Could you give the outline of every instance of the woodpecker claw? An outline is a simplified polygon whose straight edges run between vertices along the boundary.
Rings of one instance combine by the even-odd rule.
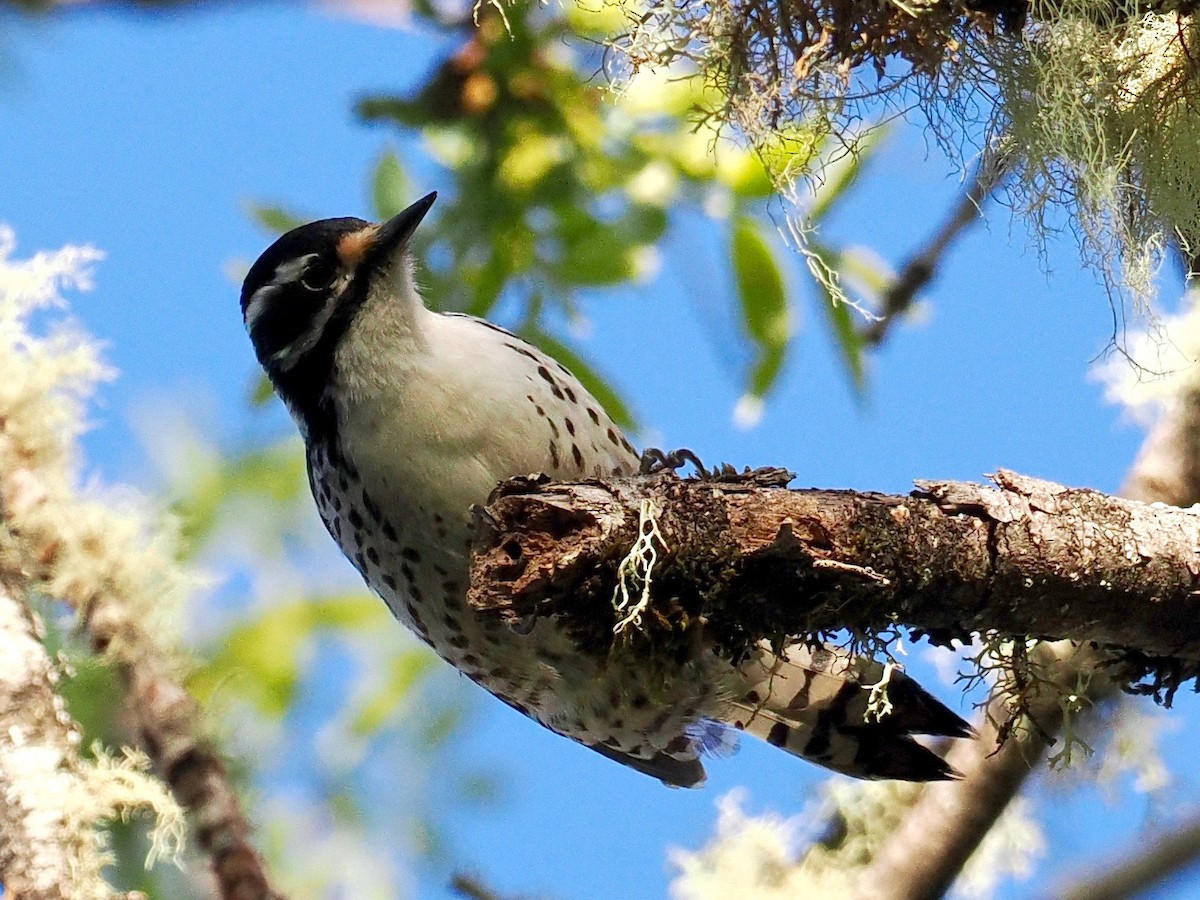
[[[639,472],[643,475],[650,475],[665,472],[674,472],[688,463],[692,464],[701,480],[709,480],[711,474],[693,451],[683,448],[667,452],[657,448],[645,448],[641,458]]]

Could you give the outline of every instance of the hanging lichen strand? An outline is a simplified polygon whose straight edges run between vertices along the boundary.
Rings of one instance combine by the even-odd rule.
[[[1048,204],[1067,205],[1083,238],[1084,254],[1115,285],[1126,285],[1136,299],[1149,298],[1151,277],[1169,240],[1177,240],[1189,255],[1200,240],[1200,50],[1192,2],[1145,3],[1134,0],[980,0],[966,3],[919,0],[718,0],[708,3],[656,0],[630,13],[630,30],[613,43],[632,71],[671,65],[697,68],[724,99],[721,107],[702,111],[748,138],[761,152],[782,185],[819,172],[830,144],[851,148],[869,126],[897,110],[922,112],[938,142],[964,161],[985,143],[1003,158],[1011,205],[1030,216],[1038,233]]]

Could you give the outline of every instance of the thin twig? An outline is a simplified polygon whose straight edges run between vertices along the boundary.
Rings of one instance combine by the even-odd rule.
[[[927,245],[907,262],[884,293],[879,316],[862,329],[861,337],[867,345],[878,345],[883,342],[894,323],[910,309],[918,294],[933,278],[946,252],[956,239],[981,218],[982,205],[1003,180],[1010,164],[1008,154],[1003,149],[986,151],[980,162],[969,190],[961,199]],[[993,146],[1000,147],[1006,146],[1001,142]]]

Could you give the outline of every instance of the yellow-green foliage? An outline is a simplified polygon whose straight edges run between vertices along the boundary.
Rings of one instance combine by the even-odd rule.
[[[721,99],[710,107],[711,116],[771,155],[781,136],[799,127],[833,145],[856,146],[865,122],[882,120],[890,110],[920,108],[938,142],[959,156],[980,132],[997,145],[1015,178],[1008,181],[1015,207],[1030,216],[1039,235],[1046,231],[1045,214],[1051,204],[1070,210],[1083,237],[1085,257],[1140,300],[1150,297],[1152,278],[1169,240],[1179,241],[1187,253],[1200,245],[1200,44],[1194,15],[1173,2],[1157,3],[1153,14],[1138,0],[1042,0],[972,3],[970,14],[955,3],[860,0],[749,0],[743,3],[668,4],[652,0],[644,5],[610,0],[629,15],[630,31],[616,42],[634,72],[674,65],[694,68]],[[820,178],[830,155],[796,154],[799,165],[769,166],[783,188],[799,177]]]

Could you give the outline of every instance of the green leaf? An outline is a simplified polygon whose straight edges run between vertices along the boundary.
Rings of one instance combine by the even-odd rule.
[[[387,220],[401,212],[410,204],[408,180],[398,157],[394,151],[388,150],[381,157],[376,167],[373,180],[372,195],[376,215],[379,220]]]
[[[208,703],[218,689],[230,685],[265,714],[278,718],[284,715],[293,701],[296,687],[302,675],[301,664],[304,649],[318,631],[351,631],[383,628],[388,623],[386,607],[375,598],[361,593],[277,604],[263,611],[259,616],[240,623],[227,633],[220,647],[205,666],[195,672],[189,680],[189,687],[202,703]]]
[[[232,498],[242,497],[265,501],[275,508],[294,502],[304,495],[305,481],[305,462],[298,444],[290,440],[264,448],[255,448],[221,458],[216,465],[202,467],[183,485],[182,494],[173,505],[173,512],[181,522],[184,545],[194,550],[208,538],[219,524],[220,514]]]
[[[636,431],[638,427],[637,419],[630,408],[611,385],[580,356],[565,344],[535,327],[522,330],[522,336],[542,349],[569,369],[595,398],[618,426],[627,431]]]
[[[886,130],[885,126],[870,129],[847,149],[845,155],[824,164],[821,172],[822,178],[814,190],[813,198],[807,212],[809,222],[815,225],[844,195],[860,175],[865,165],[878,149]]]
[[[861,396],[866,393],[865,343],[859,331],[855,326],[853,311],[849,305],[836,299],[822,279],[814,276],[814,281],[820,296],[820,304],[825,312],[849,376],[857,394]],[[844,255],[810,237],[808,249],[829,272],[837,272],[842,264]]]
[[[260,227],[269,232],[277,234],[281,234],[306,223],[307,219],[280,205],[250,203],[247,208],[248,214]]]
[[[353,734],[360,736],[369,736],[380,730],[400,707],[414,687],[435,666],[436,658],[423,647],[404,652],[390,661],[389,672],[380,687],[364,701],[354,716],[350,726]]]
[[[272,384],[265,373],[259,373],[254,380],[249,399],[249,402],[252,408],[260,408],[266,405],[275,396]]]
[[[738,215],[733,222],[731,241],[731,256],[744,325],[756,347],[756,359],[750,378],[749,391],[755,396],[762,397],[769,391],[781,371],[787,345],[791,336],[791,317],[783,276],[770,246],[758,222],[748,216]]]

